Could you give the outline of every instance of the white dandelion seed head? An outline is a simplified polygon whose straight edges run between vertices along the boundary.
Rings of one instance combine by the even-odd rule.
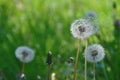
[[[77,19],[79,20],[75,20],[71,25],[71,26],[70,30],[72,34],[75,38],[82,39],[86,39],[87,38],[97,31],[96,27],[97,28],[98,27],[94,25],[96,24],[92,24],[88,19]]]
[[[15,52],[16,57],[22,62],[27,63],[33,60],[34,58],[34,51],[30,48],[26,46],[21,46],[17,48]]]
[[[87,61],[92,62],[97,62],[101,61],[104,57],[105,56],[104,49],[101,45],[97,44],[92,44],[94,45],[87,46],[89,47],[85,50],[84,55],[85,56]]]
[[[97,16],[96,12],[95,12],[91,10],[87,12],[86,11],[85,18],[86,19],[88,19],[93,20],[97,18]]]

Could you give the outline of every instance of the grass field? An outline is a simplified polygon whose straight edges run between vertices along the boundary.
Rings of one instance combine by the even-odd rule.
[[[69,69],[66,63],[70,56],[75,58],[77,48],[78,40],[74,38],[73,37],[70,32],[70,26],[72,22],[76,19],[83,17],[87,11],[92,10],[96,12],[98,16],[99,30],[96,35],[91,36],[88,40],[89,44],[99,43],[104,46],[106,55],[103,61],[96,64],[96,80],[119,80],[120,78],[120,44],[120,27],[118,31],[116,29],[113,24],[114,24],[113,15],[113,10],[112,8],[113,0],[0,0],[0,69],[5,75],[7,79],[8,80],[16,80],[15,77],[16,74],[21,71],[21,66],[23,65],[19,61],[15,56],[15,52],[16,48],[22,45],[28,46],[34,49],[35,51],[35,58],[32,62],[25,65],[25,72],[27,79],[28,80],[37,80],[37,75],[40,75],[42,78],[42,80],[46,80],[47,72],[47,65],[45,62],[48,51],[50,51],[54,54],[52,55],[53,59],[53,63],[51,67],[51,73],[56,73],[56,80],[66,80],[66,77],[68,69]],[[81,49],[79,58],[78,73],[78,79],[76,80],[84,80],[84,58],[82,53],[83,53],[85,46],[85,41],[82,41],[81,45]],[[88,80],[93,80],[92,66],[91,63],[88,63]],[[117,5],[116,14],[117,18],[120,19],[120,1],[116,0]],[[72,72],[70,75],[70,80],[72,80]]]

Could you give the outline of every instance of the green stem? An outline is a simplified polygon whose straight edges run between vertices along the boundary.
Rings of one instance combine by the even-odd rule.
[[[23,63],[22,66],[22,73],[24,73],[24,69],[25,63]]]
[[[50,80],[50,65],[48,65],[48,75],[47,80]]]
[[[78,63],[78,59],[80,50],[80,39],[78,43],[78,48],[76,58],[74,69],[74,73],[73,80],[76,80],[76,72]]]
[[[93,64],[94,74],[94,80],[96,80],[96,76],[95,78],[96,75],[96,72],[95,63]]]
[[[85,80],[87,80],[87,64],[86,55],[85,57],[85,72],[84,70],[85,76]],[[87,54],[88,41],[86,39],[86,50],[85,48]]]
[[[69,75],[66,75],[66,80],[69,80]]]
[[[102,62],[103,66],[103,70],[105,77],[106,80],[110,80],[109,79],[107,75],[107,72],[106,71],[104,62]]]

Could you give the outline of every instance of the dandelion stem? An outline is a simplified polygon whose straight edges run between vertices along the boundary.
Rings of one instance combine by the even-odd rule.
[[[78,42],[78,50],[77,51],[75,64],[74,69],[74,73],[73,80],[76,80],[76,72],[78,63],[78,59],[80,50],[80,39]]]
[[[48,65],[48,73],[47,80],[50,80],[50,65]]]
[[[66,80],[69,80],[69,75],[66,75]]]
[[[23,63],[22,66],[22,73],[24,73],[24,69],[25,63]]]
[[[93,64],[94,74],[94,80],[96,80],[96,78],[95,75],[96,77],[95,73],[96,75],[95,63]]]
[[[104,62],[102,61],[103,68],[102,68],[105,76],[105,80],[109,80],[108,76],[106,71]]]
[[[85,64],[84,68],[85,66],[85,72],[84,70],[85,76],[85,80],[87,80],[87,64],[86,55],[85,58],[85,62],[84,66]],[[86,50],[85,48],[86,52],[87,53],[88,41],[87,39],[86,41]]]

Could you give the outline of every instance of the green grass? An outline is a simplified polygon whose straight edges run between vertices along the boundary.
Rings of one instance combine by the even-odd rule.
[[[119,56],[120,50],[120,45],[118,45],[117,41],[120,41],[120,33],[116,36],[113,34],[115,33],[119,33],[115,30],[114,29],[112,15],[112,0],[102,0],[104,1],[98,0],[0,0],[0,70],[2,70],[7,78],[7,80],[15,80],[15,77],[16,73],[20,72],[22,64],[16,59],[15,55],[15,51],[18,46],[25,45],[30,47],[34,49],[36,54],[35,58],[32,62],[25,65],[25,73],[27,77],[28,80],[36,80],[36,78],[38,74],[45,80],[47,75],[47,66],[45,62],[47,53],[49,50],[52,51],[53,55],[53,63],[51,72],[55,72],[57,80],[66,80],[65,77],[66,64],[65,63],[68,59],[68,58],[72,56],[75,58],[77,47],[77,43],[78,41],[74,38],[72,36],[70,32],[70,26],[72,22],[76,19],[83,17],[86,12],[90,10],[92,10],[96,12],[98,16],[98,20],[100,28],[97,34],[89,38],[89,44],[98,43],[99,43],[104,46],[106,52],[106,56],[103,62],[98,63],[97,68],[97,80],[119,80],[120,76],[119,72],[120,62],[120,54]],[[83,75],[84,67],[84,60],[83,55],[82,55],[85,43],[84,40],[82,44],[81,53],[79,59],[79,63],[78,68],[80,72],[79,71],[78,77],[82,80],[84,79],[84,73]],[[88,63],[88,75],[89,79],[87,80],[92,80],[92,73],[91,75],[92,68],[90,63]],[[118,0],[117,1],[116,1],[118,5],[117,12],[117,16],[120,20],[120,5],[120,1]],[[60,54],[61,58],[58,57]]]

